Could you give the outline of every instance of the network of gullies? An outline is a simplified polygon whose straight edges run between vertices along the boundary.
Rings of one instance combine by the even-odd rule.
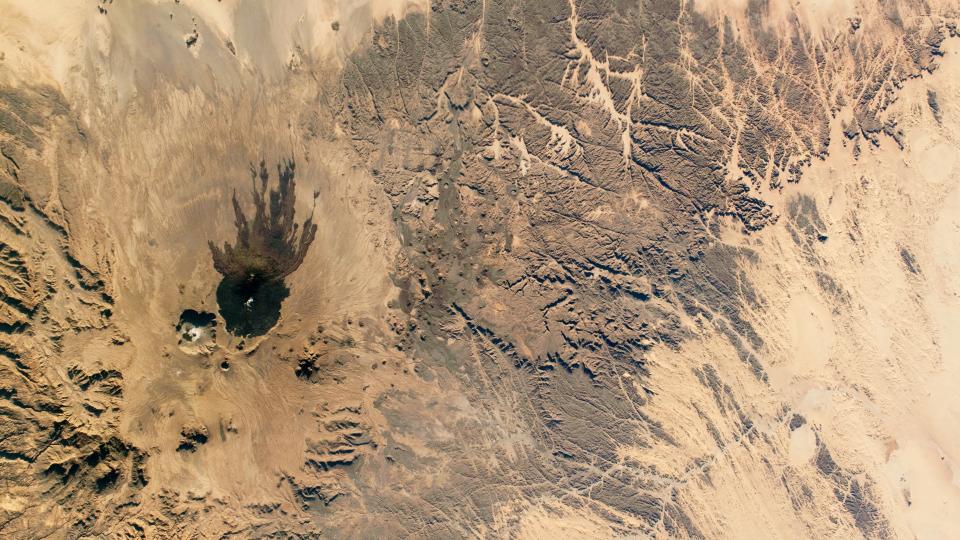
[[[223,276],[215,294],[227,331],[237,336],[251,337],[265,335],[279,320],[282,303],[290,293],[283,280],[300,266],[316,234],[312,211],[301,225],[295,221],[295,161],[289,158],[276,166],[278,183],[276,188],[270,188],[270,176],[264,160],[257,166],[251,165],[252,193],[254,212],[252,219],[247,217],[235,191],[233,199],[237,237],[233,246],[225,242],[222,248],[210,242],[214,268]]]

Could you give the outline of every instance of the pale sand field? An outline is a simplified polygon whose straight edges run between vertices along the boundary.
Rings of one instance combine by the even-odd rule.
[[[772,353],[761,359],[769,367],[770,389],[755,389],[753,406],[769,418],[785,403],[809,422],[789,435],[786,460],[802,475],[814,476],[818,439],[828,443],[835,459],[846,461],[879,480],[877,487],[899,538],[951,538],[960,533],[960,439],[955,431],[960,415],[960,278],[960,169],[957,158],[960,146],[960,60],[954,41],[935,74],[906,82],[899,100],[888,112],[901,120],[907,147],[902,151],[890,140],[854,158],[837,126],[828,158],[812,165],[800,184],[782,190],[781,209],[801,194],[815,200],[828,237],[825,242],[808,239],[814,259],[804,254],[787,231],[787,219],[748,240],[735,231],[724,239],[757,250],[759,263],[746,265],[765,302],[751,313]],[[793,510],[776,502],[758,509],[756,496],[780,481],[750,466],[749,447],[735,446],[711,455],[714,470],[725,471],[725,481],[689,489],[709,514],[751,538],[792,538],[811,534],[789,517]],[[686,345],[681,353],[663,351],[656,357],[665,375],[696,358],[741,372],[735,353],[723,339],[704,334],[699,345]],[[817,271],[831,276],[843,299],[826,293],[818,284]],[[935,121],[927,102],[927,90],[936,91],[942,112],[942,123]],[[908,270],[901,249],[913,254],[915,273]],[[664,392],[684,393],[661,379]],[[758,424],[758,430],[773,433],[775,426]],[[754,382],[745,376],[740,379],[748,389]]]

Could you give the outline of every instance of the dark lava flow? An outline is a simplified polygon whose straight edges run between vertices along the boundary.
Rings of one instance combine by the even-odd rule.
[[[250,336],[263,335],[278,322],[282,302],[290,292],[281,280],[252,274],[246,278],[224,277],[217,289],[216,294],[221,316],[225,319],[227,330],[235,335]]]
[[[244,214],[235,192],[233,198],[237,238],[234,244],[225,243],[222,249],[209,242],[215,268],[223,277],[216,293],[218,305],[228,331],[235,335],[246,336],[263,335],[278,322],[282,303],[289,293],[283,279],[299,267],[316,233],[316,226],[312,221],[312,212],[301,226],[294,221],[295,205],[295,164],[293,160],[287,160],[277,165],[278,186],[268,192],[269,174],[263,161],[257,167],[251,166],[253,189],[254,214],[251,220]]]

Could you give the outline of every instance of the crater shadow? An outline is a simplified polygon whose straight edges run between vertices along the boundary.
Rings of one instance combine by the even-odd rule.
[[[177,327],[178,331],[195,327],[211,327],[216,325],[216,319],[214,314],[206,312],[199,311],[192,309],[186,309],[181,314]]]
[[[216,346],[216,316],[212,313],[190,309],[185,309],[181,314],[176,326],[178,345],[183,351],[189,354],[203,354],[211,352]]]

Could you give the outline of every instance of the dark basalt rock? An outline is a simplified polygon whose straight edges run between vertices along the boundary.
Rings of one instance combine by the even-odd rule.
[[[937,123],[942,123],[942,113],[937,96],[936,92],[932,90],[928,89],[927,92],[927,102],[930,109]]]
[[[300,225],[294,221],[295,205],[295,164],[291,159],[277,165],[278,187],[267,192],[269,175],[263,161],[256,167],[251,167],[255,213],[251,221],[245,216],[235,193],[233,199],[238,239],[233,245],[225,243],[222,250],[210,242],[214,265],[223,278],[217,290],[217,301],[228,331],[236,335],[249,336],[263,335],[278,322],[282,302],[290,293],[283,280],[299,267],[316,234],[316,226],[312,221],[312,214]]]
[[[256,274],[251,274],[245,278],[224,277],[217,289],[216,295],[221,315],[226,322],[227,330],[236,335],[249,336],[263,335],[279,321],[281,303],[288,296],[289,291],[282,281]]]

